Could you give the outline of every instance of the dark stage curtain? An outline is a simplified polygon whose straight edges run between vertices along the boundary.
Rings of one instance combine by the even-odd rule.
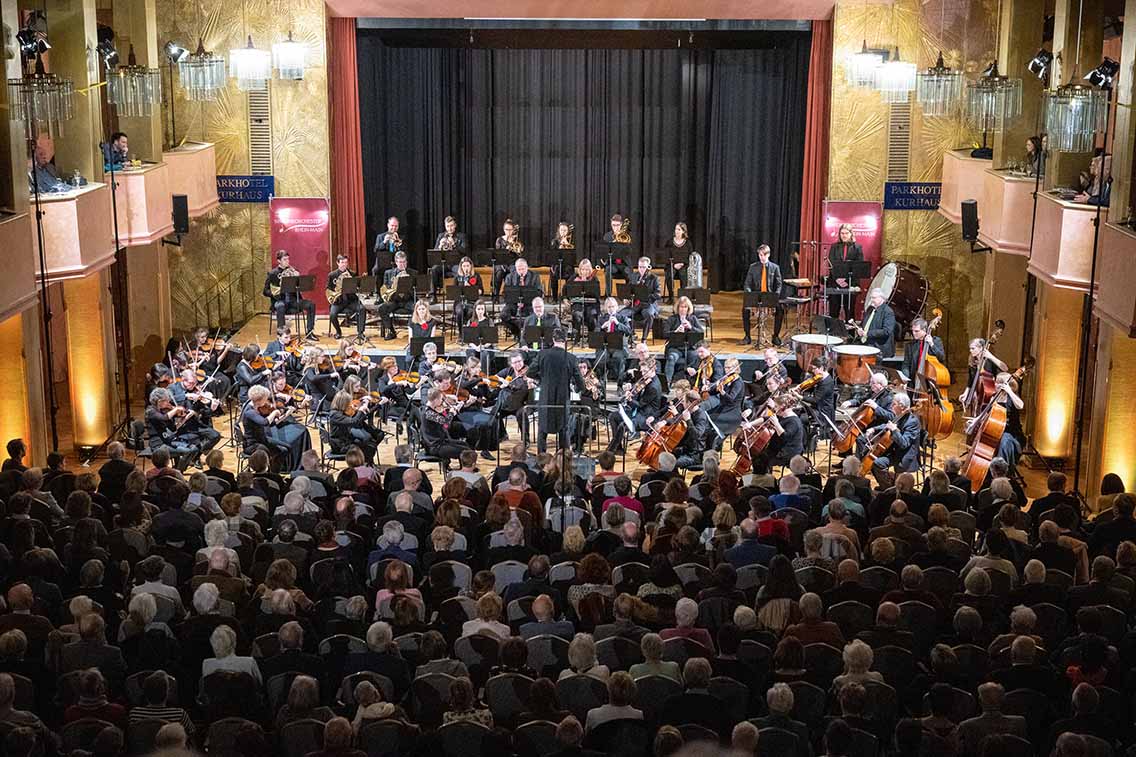
[[[379,34],[360,31],[358,41],[360,108],[366,212],[371,243],[389,215],[398,215],[418,269],[447,215],[455,215],[477,250],[492,245],[506,216],[518,221],[526,248],[547,247],[561,218],[573,223],[580,255],[588,254],[607,228],[611,213],[630,215],[636,251],[657,258],[677,221],[685,221],[710,270],[711,287],[738,290],[757,244],[767,242],[784,263],[799,226],[810,38],[807,32],[772,32],[747,49],[466,49],[387,46]]]

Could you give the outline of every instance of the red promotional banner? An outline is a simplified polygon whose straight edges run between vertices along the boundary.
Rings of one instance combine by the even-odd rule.
[[[317,313],[325,314],[330,310],[325,295],[326,276],[333,266],[330,250],[331,243],[329,203],[326,198],[308,198],[274,197],[269,200],[270,222],[270,239],[273,262],[277,251],[286,250],[289,254],[291,266],[302,274],[316,277],[313,291],[304,293],[304,297],[315,304]]]

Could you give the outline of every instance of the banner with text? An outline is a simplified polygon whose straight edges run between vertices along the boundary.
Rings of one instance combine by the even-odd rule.
[[[941,195],[941,182],[885,182],[884,210],[921,210],[934,211],[938,208]]]
[[[216,178],[219,201],[226,202],[264,203],[269,202],[274,193],[274,176],[256,175],[218,175]]]
[[[272,255],[268,268],[275,266],[275,255],[277,250],[285,250],[289,253],[290,265],[302,275],[315,277],[315,285],[312,291],[304,292],[304,297],[315,304],[317,313],[326,314],[329,308],[325,295],[326,277],[332,266],[330,251],[331,242],[329,201],[325,198],[274,197],[269,201],[270,221],[270,235]]]

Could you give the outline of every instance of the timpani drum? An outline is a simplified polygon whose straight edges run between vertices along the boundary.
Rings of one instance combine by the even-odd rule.
[[[873,367],[876,363],[880,353],[879,349],[873,346],[860,344],[837,345],[833,348],[835,369],[835,374],[842,383],[852,385],[867,385],[870,381]]]
[[[800,334],[792,337],[797,366],[806,373],[813,358],[823,355],[827,350],[843,343],[843,338],[820,334]]]
[[[918,267],[910,264],[891,262],[881,267],[871,282],[870,289],[880,289],[894,312],[897,323],[905,332],[909,329],[912,321],[922,313],[929,293],[929,285],[926,277],[922,275]]]

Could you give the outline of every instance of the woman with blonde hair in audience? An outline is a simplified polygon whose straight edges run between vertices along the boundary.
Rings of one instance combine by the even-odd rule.
[[[677,662],[663,660],[664,645],[662,637],[655,633],[646,633],[640,641],[640,649],[645,662],[635,664],[630,667],[629,672],[634,680],[649,675],[657,675],[672,679],[681,685],[682,681],[681,669]]]
[[[587,675],[605,681],[609,678],[610,672],[607,666],[599,664],[596,654],[595,643],[592,635],[585,633],[576,633],[569,645],[568,653],[569,667],[560,673],[559,680],[581,675]]]
[[[369,681],[363,680],[356,684],[353,694],[357,707],[356,713],[352,723],[353,732],[358,736],[359,732],[367,723],[391,718],[403,721],[408,721],[407,714],[400,706],[384,701],[382,692]]]
[[[478,598],[476,606],[477,610],[477,617],[463,623],[461,636],[465,637],[480,633],[492,635],[502,640],[510,636],[510,628],[500,621],[503,609],[503,602],[499,595],[491,591]]]
[[[549,562],[552,566],[564,562],[579,562],[583,559],[586,541],[583,529],[578,525],[573,525],[564,530],[563,538],[560,551],[550,555]]]
[[[879,672],[870,670],[874,659],[873,649],[863,641],[856,639],[845,645],[843,652],[844,672],[833,680],[832,691],[838,695],[842,687],[851,683],[862,684],[869,681],[876,682],[883,682],[883,677]]]

